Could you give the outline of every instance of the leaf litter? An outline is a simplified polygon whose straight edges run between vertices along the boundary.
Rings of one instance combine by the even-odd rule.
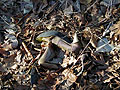
[[[112,90],[119,90],[120,86],[120,80],[119,76],[120,66],[120,56],[119,52],[120,48],[120,31],[120,0],[58,0],[1,0],[0,3],[0,89],[3,90],[9,89],[12,90],[53,90]]]

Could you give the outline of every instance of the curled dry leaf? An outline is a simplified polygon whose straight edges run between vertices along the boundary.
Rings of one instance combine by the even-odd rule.
[[[87,39],[88,40],[90,40],[91,37],[90,28],[88,27],[84,29],[82,33],[83,33],[83,37]]]
[[[16,58],[15,58],[17,62],[19,62],[20,64],[22,55],[20,51],[19,51],[15,54],[17,54]]]
[[[11,69],[15,69],[14,70],[18,68],[18,65],[17,64],[13,64],[15,65],[11,66]]]
[[[77,77],[73,72],[73,71],[67,69],[62,72],[62,73],[65,77],[66,81],[67,79],[67,84],[70,86],[71,85],[76,81]]]

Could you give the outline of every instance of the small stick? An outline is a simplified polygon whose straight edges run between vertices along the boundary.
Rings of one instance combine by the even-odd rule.
[[[8,25],[10,25],[4,18],[0,16],[1,19]]]
[[[88,11],[89,10],[99,1],[97,0],[89,7],[88,7],[86,11],[84,12],[87,13]]]
[[[24,42],[22,42],[22,45],[28,56],[29,57],[33,60],[33,56],[32,55],[28,49]]]
[[[83,61],[85,58],[86,54],[84,54],[80,56],[82,66],[82,70],[75,76],[80,76],[82,73],[84,69],[84,65]]]

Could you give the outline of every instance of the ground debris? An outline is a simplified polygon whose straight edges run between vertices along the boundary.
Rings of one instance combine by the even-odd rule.
[[[120,0],[0,0],[0,90],[54,90],[119,90],[120,88],[120,41]]]

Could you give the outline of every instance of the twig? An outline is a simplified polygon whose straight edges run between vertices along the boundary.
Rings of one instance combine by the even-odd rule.
[[[31,61],[30,64],[31,65],[35,64],[35,63],[40,57],[42,53],[42,49],[40,52],[36,57],[36,58]]]
[[[4,18],[0,16],[3,21],[8,25],[10,25]]]
[[[98,51],[110,43],[110,41],[107,43],[106,43],[103,45],[97,48],[96,51]],[[105,47],[105,49],[106,49],[106,48]]]
[[[46,13],[45,16],[46,17],[56,8],[59,2],[59,0],[55,3],[55,4],[50,7],[45,13]]]
[[[24,24],[27,18],[31,16],[30,15],[34,12],[32,10],[30,11],[25,15],[18,21],[17,25],[21,25]]]
[[[84,65],[83,61],[85,58],[86,54],[84,54],[80,56],[82,67],[81,71],[75,76],[80,76],[82,73],[84,69]]]
[[[82,51],[77,59],[77,61],[81,60],[82,67],[81,71],[77,74],[78,77],[81,73],[82,75],[82,73],[84,69],[84,64],[83,60],[85,59],[86,54],[83,54],[84,52],[87,48],[91,42],[91,41],[93,37],[92,32],[90,30],[91,36],[92,34],[91,38],[88,43]]]
[[[28,58],[29,56],[31,60],[32,59],[33,61],[33,57],[29,50],[28,51],[27,47],[23,41],[22,44],[22,45],[28,56]]]
[[[90,42],[89,40],[89,42],[83,50],[79,57],[76,59],[78,60],[76,61],[81,60],[82,67],[81,71],[77,74],[77,76],[81,75],[84,69],[84,65],[83,61],[86,55],[87,54],[83,54],[86,48],[89,46]]]
[[[113,21],[112,23],[111,21],[103,33],[102,37],[103,37],[108,33],[110,32],[109,28],[113,25]]]
[[[111,14],[113,5],[113,0],[108,1],[110,2],[108,6],[107,13],[107,17],[108,19],[111,15],[112,17],[112,12]]]
[[[88,11],[89,10],[99,1],[97,0],[89,7],[88,7],[86,11],[84,12],[87,13]]]
[[[89,45],[91,41],[91,39],[82,51],[80,55],[82,55]]]
[[[28,75],[32,68],[32,66],[33,68],[38,60],[38,58],[40,58],[42,51],[40,51],[40,52],[36,57],[35,59],[31,60],[31,62],[29,64],[29,69],[26,73],[25,75],[24,73],[25,76]],[[36,70],[38,71],[37,68]]]
[[[82,73],[84,69],[84,62],[83,61],[86,55],[87,54],[83,54],[86,49],[89,45],[91,41],[91,39],[80,54],[78,58],[77,57],[77,61],[81,60],[82,67],[81,71],[77,74],[78,77],[81,73],[82,75]],[[71,67],[72,70],[73,68],[73,66],[78,62],[74,63]]]

